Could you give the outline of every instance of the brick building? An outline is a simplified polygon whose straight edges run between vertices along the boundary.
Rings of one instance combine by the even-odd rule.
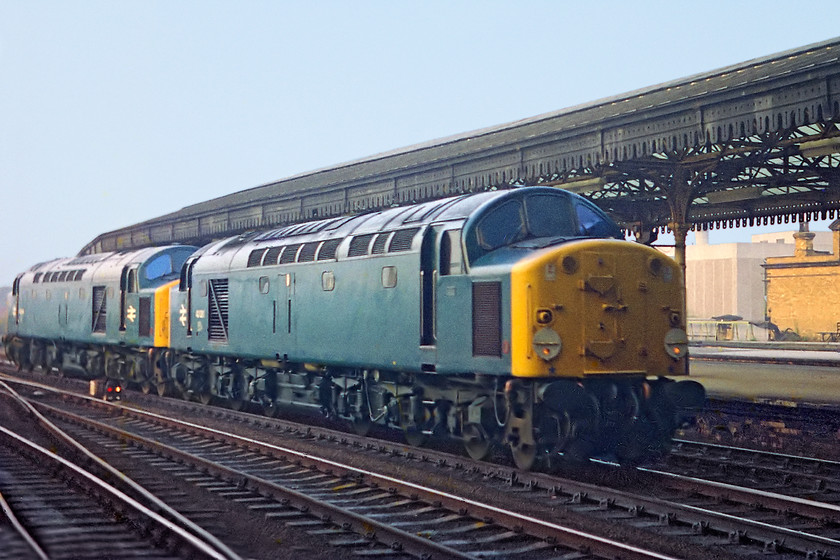
[[[814,250],[814,232],[802,231],[795,234],[795,250],[792,256],[769,257],[764,267],[767,281],[767,304],[769,319],[783,331],[790,328],[804,338],[820,340],[822,333],[837,332],[840,321],[840,250],[840,219],[829,225],[832,234],[833,246],[831,252]]]

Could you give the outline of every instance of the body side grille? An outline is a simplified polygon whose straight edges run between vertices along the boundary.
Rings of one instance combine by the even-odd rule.
[[[472,287],[473,315],[472,319],[473,327],[473,356],[501,356],[501,284],[497,282],[475,282]]]

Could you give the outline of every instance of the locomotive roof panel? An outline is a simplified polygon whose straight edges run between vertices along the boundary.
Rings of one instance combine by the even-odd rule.
[[[377,233],[410,226],[418,227],[437,221],[446,221],[467,218],[474,209],[485,201],[500,196],[509,190],[461,195],[417,204],[392,208],[380,211],[352,216],[345,216],[296,224],[255,234],[248,241],[255,243],[300,238],[301,242],[312,240],[366,233]]]
[[[201,257],[196,264],[196,270],[227,268],[240,268],[363,256],[361,255],[392,253],[419,250],[419,232],[430,224],[448,221],[464,221],[479,207],[489,201],[510,195],[514,190],[467,194],[364,214],[312,221],[261,232],[254,232],[230,238],[204,246],[195,255]]]
[[[525,187],[513,189],[463,195],[354,216],[348,216],[308,222],[264,232],[258,232],[227,239],[204,247],[196,255],[201,255],[196,270],[216,271],[349,258],[415,251],[419,251],[423,231],[432,223],[459,223],[464,225],[468,261],[472,262],[503,247],[533,249],[533,243],[558,243],[570,238],[593,237],[623,237],[617,226],[593,204],[580,197],[559,189],[547,187]]]
[[[43,283],[90,281],[118,281],[124,267],[137,264],[144,272],[144,278],[150,281],[172,274],[172,267],[176,273],[186,256],[193,253],[197,248],[191,246],[177,245],[176,246],[152,247],[129,251],[102,253],[78,257],[61,258],[38,264],[30,268],[24,276],[23,280],[34,284]],[[165,273],[164,261],[166,261],[169,256],[170,271]]]

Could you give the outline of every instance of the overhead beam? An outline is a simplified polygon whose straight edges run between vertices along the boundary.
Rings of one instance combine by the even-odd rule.
[[[668,168],[674,158],[682,158],[685,165],[715,166],[725,157],[738,157],[738,150],[754,152],[750,139],[790,131],[811,123],[835,123],[840,117],[840,38],[567,109],[393,151],[299,175],[183,208],[161,217],[100,235],[80,251],[86,253],[170,242],[196,242],[253,229],[437,198],[453,194],[536,183],[559,184],[566,182],[609,210],[610,202],[600,194],[609,193],[612,169],[620,164],[637,165]],[[808,158],[836,148],[834,143],[807,144],[821,139],[803,140],[805,153],[794,138],[787,137],[795,154]],[[571,183],[598,178],[605,179],[603,190],[586,190],[594,185]]]

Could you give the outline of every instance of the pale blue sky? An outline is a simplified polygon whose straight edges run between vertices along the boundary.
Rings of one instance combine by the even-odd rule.
[[[167,213],[197,202],[306,171],[445,136],[525,118],[838,36],[840,1],[731,1],[681,2],[435,1],[262,2],[258,1],[74,1],[0,0],[0,191],[3,219],[0,258],[0,285],[9,285],[16,273],[39,261],[73,254],[100,233]]]

